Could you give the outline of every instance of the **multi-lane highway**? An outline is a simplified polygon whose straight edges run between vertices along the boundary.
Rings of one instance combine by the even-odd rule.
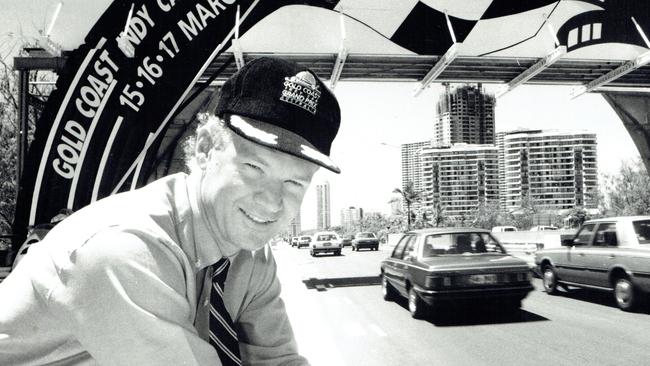
[[[279,268],[278,271],[288,312],[294,328],[301,353],[307,357],[314,366],[413,365],[650,365],[650,313],[623,313],[614,304],[609,294],[594,293],[577,289],[559,296],[550,296],[541,291],[541,281],[535,280],[536,289],[524,300],[522,309],[514,314],[504,314],[497,309],[485,309],[477,306],[464,309],[449,309],[441,315],[423,320],[412,320],[404,302],[387,302],[382,299],[378,278],[380,260],[389,255],[389,248],[382,248],[376,252],[370,251],[354,252],[347,247],[341,256],[311,257],[307,249],[295,249],[283,243],[272,247]]]

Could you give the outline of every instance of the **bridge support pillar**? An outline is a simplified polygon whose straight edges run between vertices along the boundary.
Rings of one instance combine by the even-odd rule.
[[[601,94],[621,119],[622,122],[635,144],[639,152],[647,171],[650,173],[650,94],[646,93],[630,92],[605,92]]]

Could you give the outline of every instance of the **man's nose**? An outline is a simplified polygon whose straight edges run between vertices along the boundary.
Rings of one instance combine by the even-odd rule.
[[[267,182],[260,185],[258,190],[254,196],[255,202],[263,206],[267,210],[272,213],[276,213],[280,211],[283,207],[283,188],[282,184]]]

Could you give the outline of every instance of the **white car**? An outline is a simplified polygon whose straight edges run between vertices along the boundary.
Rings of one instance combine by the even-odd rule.
[[[310,249],[310,254],[313,256],[320,253],[332,253],[335,255],[341,255],[342,246],[341,241],[337,234],[334,232],[330,232],[326,231],[324,232],[318,232],[313,235],[311,241],[309,245]]]
[[[544,225],[539,225],[537,226],[531,227],[529,231],[551,231],[558,230],[558,228],[554,226]]]
[[[298,237],[297,246],[298,250],[299,249],[304,246],[307,247],[309,247],[310,246],[311,236],[305,235]]]
[[[516,227],[512,226],[496,226],[491,229],[491,232],[514,232],[518,231]]]
[[[559,294],[558,286],[570,292],[570,287],[580,287],[612,293],[616,303],[622,310],[629,311],[645,308],[646,302],[650,295],[650,216],[628,216],[626,217],[612,217],[586,221],[572,238],[562,240],[562,247],[540,250],[535,253],[535,263],[542,276],[545,291],[549,294]]]

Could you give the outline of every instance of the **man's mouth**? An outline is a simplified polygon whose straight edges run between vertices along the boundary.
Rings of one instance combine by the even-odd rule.
[[[257,216],[246,211],[241,208],[239,208],[242,213],[248,218],[252,221],[259,224],[271,224],[277,221],[277,219],[271,219]]]

